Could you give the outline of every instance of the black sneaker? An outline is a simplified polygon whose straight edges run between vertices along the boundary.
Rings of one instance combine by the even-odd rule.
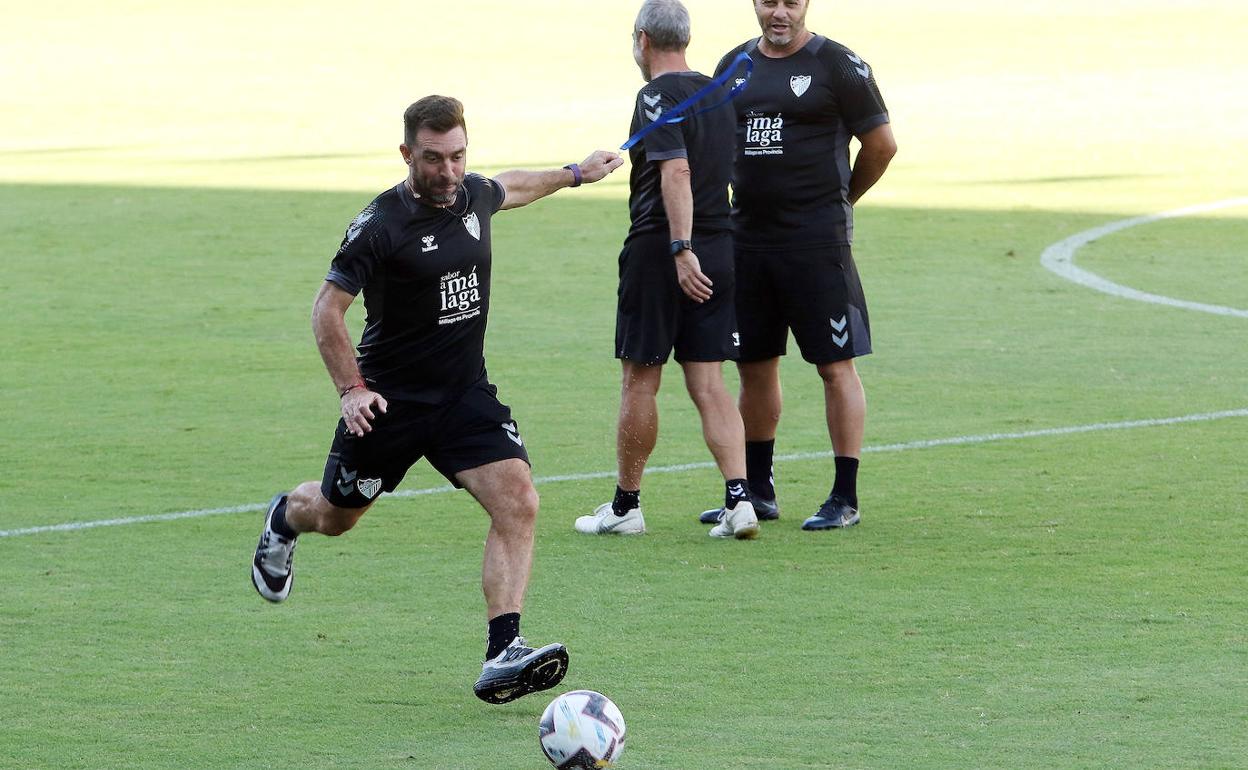
[[[253,585],[261,596],[268,601],[276,603],[284,601],[288,597],[293,581],[293,554],[298,539],[288,539],[274,532],[270,525],[273,514],[279,507],[285,505],[287,498],[286,493],[278,493],[270,502],[266,512],[263,530],[253,559],[252,576]]]
[[[565,676],[568,666],[568,653],[563,644],[553,643],[537,649],[526,646],[524,638],[516,637],[498,656],[484,663],[482,672],[473,688],[475,696],[488,703],[497,704],[506,703],[531,693],[549,689],[557,685]]]
[[[773,499],[764,499],[751,495],[751,499],[757,519],[761,521],[771,521],[779,519],[779,511],[777,501]],[[712,509],[702,512],[699,517],[699,521],[704,524],[716,524],[721,521],[724,512],[722,508]]]
[[[838,494],[831,494],[820,507],[818,511],[803,522],[801,529],[809,531],[814,531],[849,527],[857,524],[860,520],[859,511]]]

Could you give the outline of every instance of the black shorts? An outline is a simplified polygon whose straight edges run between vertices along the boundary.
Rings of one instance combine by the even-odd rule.
[[[362,508],[374,501],[381,493],[394,491],[410,467],[423,457],[458,488],[455,473],[501,460],[516,458],[529,462],[528,456],[508,406],[498,401],[496,387],[483,380],[452,402],[437,406],[401,401],[389,401],[387,412],[376,416],[370,432],[359,438],[347,431],[344,420],[339,420],[322,479],[321,492],[331,504],[344,508]]]
[[[736,359],[738,352],[736,309],[733,301],[734,291],[733,245],[731,232],[693,236],[693,247],[702,271],[713,282],[711,299],[701,304],[686,297],[677,281],[674,257],[670,253],[670,240],[666,232],[636,235],[626,243],[619,257],[619,282],[615,341],[616,357],[645,365],[664,364],[674,349],[677,362],[717,362]]]
[[[787,353],[787,333],[790,328],[805,361],[816,365],[854,358],[872,353],[868,312],[860,280],[849,246],[818,246],[767,250],[740,248],[736,250],[736,301],[741,343],[740,361],[764,361]]]

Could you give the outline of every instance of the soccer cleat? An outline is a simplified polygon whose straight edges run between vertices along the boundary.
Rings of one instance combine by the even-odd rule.
[[[499,655],[483,664],[483,671],[473,687],[475,696],[488,703],[495,704],[507,703],[528,694],[552,688],[564,679],[568,666],[568,653],[563,644],[555,643],[536,649],[527,646],[523,637],[516,637]]]
[[[756,516],[759,521],[770,521],[780,519],[777,501],[773,499],[762,499],[751,495],[751,500],[754,507]],[[711,509],[701,513],[699,519],[702,524],[717,524],[721,519],[725,509],[721,507],[717,509]]]
[[[759,532],[758,520],[752,504],[746,501],[742,501],[730,509],[725,509],[721,520],[709,532],[710,536],[723,538],[732,537],[738,539],[755,539]]]
[[[640,507],[630,509],[624,516],[617,516],[614,512],[611,503],[604,503],[596,508],[593,514],[578,517],[573,525],[576,531],[586,534],[641,534],[645,532],[645,524],[643,515]]]
[[[855,525],[860,521],[859,511],[849,504],[847,500],[838,494],[832,493],[820,507],[816,513],[806,519],[800,528],[809,531],[815,531],[840,528],[844,528]]]
[[[288,496],[284,493],[278,493],[269,503],[264,522],[264,527],[253,559],[252,574],[252,582],[258,593],[266,600],[276,603],[284,601],[288,597],[293,581],[293,555],[298,539],[288,539],[274,532],[270,526],[272,516],[278,507],[285,504]]]

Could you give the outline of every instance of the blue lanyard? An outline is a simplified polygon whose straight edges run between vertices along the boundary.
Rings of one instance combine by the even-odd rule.
[[[726,98],[715,104],[697,111],[692,115],[699,115],[722,106],[730,101],[747,86],[754,65],[747,52],[741,52],[720,75],[686,99],[671,109],[662,113],[653,121],[634,134],[621,146],[620,150],[628,150],[639,142],[648,134],[661,126],[681,122],[687,117],[681,114],[714,90],[724,85],[735,73],[741,64],[745,65],[745,75],[741,82],[733,87]]]

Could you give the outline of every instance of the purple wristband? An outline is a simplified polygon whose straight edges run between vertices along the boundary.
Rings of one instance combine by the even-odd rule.
[[[573,163],[564,166],[563,168],[571,171],[573,175],[573,183],[570,187],[577,187],[581,185],[583,179],[581,170],[578,164]]]

